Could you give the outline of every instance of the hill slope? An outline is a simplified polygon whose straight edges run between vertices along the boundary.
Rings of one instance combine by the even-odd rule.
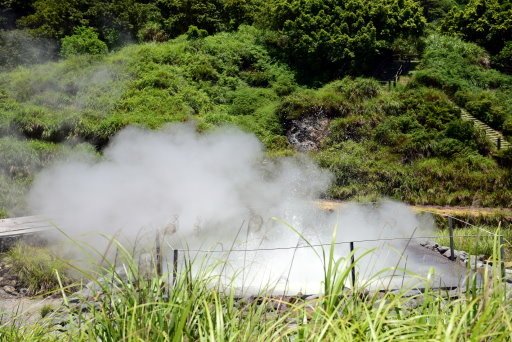
[[[335,174],[335,181],[327,196],[340,199],[371,199],[384,195],[413,203],[450,205],[512,206],[511,171],[501,166],[489,155],[492,147],[483,134],[470,123],[461,120],[461,113],[444,92],[425,86],[428,66],[408,85],[389,89],[370,79],[345,79],[329,83],[318,89],[309,89],[296,83],[292,70],[273,59],[264,45],[259,42],[260,31],[252,27],[242,26],[237,32],[221,33],[203,38],[184,35],[168,42],[131,45],[104,57],[80,56],[36,66],[20,68],[0,75],[0,167],[0,209],[17,213],[23,211],[23,193],[36,172],[55,158],[80,149],[102,149],[114,134],[127,125],[142,125],[154,129],[171,122],[194,120],[201,131],[225,124],[233,124],[256,134],[268,149],[269,156],[293,154],[294,147],[289,141],[310,140],[310,155]]]

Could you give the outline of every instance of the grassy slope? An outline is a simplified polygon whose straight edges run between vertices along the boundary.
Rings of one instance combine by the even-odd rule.
[[[224,124],[233,124],[255,133],[271,151],[289,153],[290,149],[275,111],[280,95],[290,93],[296,86],[292,72],[286,68],[273,62],[264,48],[257,43],[258,32],[247,26],[236,33],[223,33],[200,40],[189,40],[184,36],[166,43],[133,45],[102,58],[83,56],[27,68],[21,68],[0,75],[0,149],[3,153],[0,157],[0,217],[6,215],[7,207],[16,214],[23,210],[22,195],[35,172],[52,160],[52,156],[61,154],[64,143],[88,142],[99,148],[106,145],[110,137],[123,127],[132,124],[155,128],[171,122],[195,120],[200,131]]]
[[[75,147],[76,142],[88,142],[100,149],[108,143],[109,138],[123,127],[132,124],[157,128],[169,122],[195,120],[200,131],[224,124],[233,124],[256,134],[273,155],[292,153],[286,139],[284,126],[292,119],[322,111],[331,117],[331,131],[320,151],[313,154],[321,165],[332,170],[336,178],[329,195],[335,198],[373,198],[384,195],[414,203],[448,205],[512,206],[511,173],[487,156],[490,147],[478,132],[459,121],[460,113],[451,105],[442,91],[423,86],[424,75],[429,71],[428,62],[412,86],[401,86],[390,91],[369,80],[360,79],[336,81],[316,90],[305,89],[295,84],[293,72],[272,60],[265,48],[258,42],[259,32],[252,27],[244,27],[236,33],[222,33],[199,40],[190,40],[185,36],[160,44],[131,45],[104,57],[78,57],[0,74],[0,150],[0,215],[5,215],[7,207],[21,213],[23,209],[22,195],[34,174],[56,156],[74,149],[89,148],[83,144]]]
[[[454,37],[438,35],[430,35],[426,42],[426,47],[419,71],[416,75],[416,81],[419,83],[440,88],[455,99],[458,104],[465,108],[476,117],[507,136],[509,140],[512,139],[512,76],[504,74],[489,68],[490,58],[484,50],[475,44],[464,42]]]

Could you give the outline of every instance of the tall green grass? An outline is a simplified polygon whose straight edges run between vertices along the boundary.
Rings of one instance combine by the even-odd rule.
[[[152,276],[148,278],[140,274],[136,262],[126,249],[121,249],[119,259],[123,266],[124,272],[109,271],[113,281],[100,284],[105,294],[99,298],[99,304],[91,304],[91,313],[71,322],[68,334],[76,340],[129,341],[180,341],[187,340],[216,341],[220,340],[257,341],[321,340],[388,341],[399,339],[443,340],[492,339],[507,339],[512,330],[509,323],[511,302],[504,297],[504,285],[500,279],[499,262],[494,263],[495,277],[486,279],[482,288],[466,294],[461,293],[457,299],[447,299],[443,292],[428,287],[423,295],[407,296],[407,288],[398,293],[368,294],[358,287],[349,292],[343,287],[349,280],[351,266],[345,263],[346,258],[334,259],[331,247],[323,251],[325,273],[323,295],[312,301],[266,296],[264,292],[258,297],[242,299],[236,298],[233,290],[217,291],[218,278],[211,265],[203,260],[196,260],[203,266],[193,267],[192,261],[185,262],[173,287],[169,288],[164,281],[165,277]],[[498,261],[499,254],[496,247],[493,254]]]
[[[482,255],[486,258],[489,258],[493,255],[495,242],[494,243],[495,234],[503,235],[504,243],[505,261],[512,261],[512,229],[508,228],[500,229],[494,226],[472,226],[470,227],[458,228],[454,230],[454,248],[458,250],[462,250],[467,252],[472,255]],[[449,246],[449,229],[443,229],[438,232],[439,237],[437,241],[440,245]]]
[[[285,341],[392,341],[396,340],[457,341],[508,340],[512,331],[511,318],[512,300],[505,295],[505,285],[501,278],[498,238],[494,237],[491,269],[486,269],[482,286],[476,286],[449,298],[445,292],[432,288],[425,282],[426,290],[421,294],[412,294],[407,287],[398,292],[370,293],[359,287],[347,291],[344,286],[349,280],[351,264],[346,262],[350,257],[335,259],[332,252],[334,247],[328,247],[318,256],[324,256],[324,293],[314,299],[304,300],[300,296],[290,298],[267,295],[269,289],[263,289],[259,296],[238,299],[229,286],[219,292],[217,265],[209,263],[207,259],[187,259],[181,266],[174,285],[167,282],[167,275],[141,273],[137,261],[128,250],[119,245],[117,262],[106,266],[103,281],[96,280],[103,293],[88,304],[90,312],[71,310],[71,315],[65,332],[56,332],[43,320],[34,327],[16,330],[9,324],[0,327],[0,336],[5,339],[34,341],[38,340],[111,341]],[[44,319],[53,317],[51,312]]]

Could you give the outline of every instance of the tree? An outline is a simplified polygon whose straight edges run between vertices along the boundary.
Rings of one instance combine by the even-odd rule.
[[[271,6],[270,21],[270,27],[274,32],[271,38],[272,43],[284,52],[286,58],[291,63],[303,70],[308,70],[312,73],[324,72],[332,78],[341,73],[369,70],[376,57],[390,49],[392,42],[399,37],[417,37],[422,34],[426,21],[422,14],[423,10],[415,0],[379,0],[375,1],[353,0],[275,0]]]
[[[108,49],[106,44],[98,38],[98,33],[93,29],[89,27],[77,27],[74,34],[70,36],[64,37],[61,42],[61,56],[67,57],[75,55],[86,54],[99,55],[107,53]]]
[[[87,4],[87,0],[71,0],[67,1],[51,0],[36,0],[33,5],[34,9],[34,13],[25,16],[18,20],[20,26],[32,29],[35,34],[42,37],[58,39],[62,38],[73,33],[74,28],[81,25],[87,25],[88,21],[84,14]]]
[[[21,17],[30,14],[32,10],[33,0],[0,0],[0,29],[14,29],[16,20]]]
[[[462,9],[454,9],[446,17],[442,26],[445,31],[462,35],[464,39],[474,42],[486,48],[490,53],[495,54],[499,52],[505,46],[505,42],[512,40],[512,2],[509,0],[472,0]]]

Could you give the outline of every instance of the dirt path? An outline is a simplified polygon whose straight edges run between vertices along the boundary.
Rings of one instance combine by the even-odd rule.
[[[499,215],[512,218],[512,208],[497,208],[475,207],[452,206],[448,207],[444,206],[426,205],[412,205],[411,208],[416,212],[428,212],[439,215],[446,216],[456,216],[477,217]],[[319,200],[317,202],[321,209],[332,210],[342,207],[350,202],[331,200]]]
[[[22,326],[29,325],[36,322],[41,319],[41,311],[44,306],[49,305],[54,309],[58,308],[62,303],[62,298],[40,298],[18,297],[14,297],[1,292],[0,297],[0,324],[5,325],[11,325]]]

